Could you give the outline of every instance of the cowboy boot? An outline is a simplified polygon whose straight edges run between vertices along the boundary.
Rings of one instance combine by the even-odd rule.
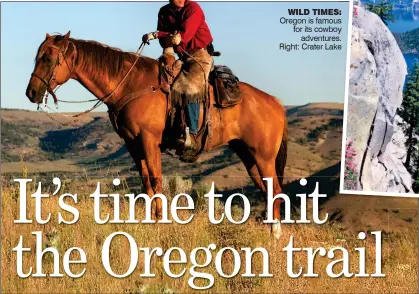
[[[194,152],[198,152],[200,148],[200,141],[198,136],[194,134],[190,134],[189,132],[189,128],[187,128],[185,138],[184,148],[190,150]]]
[[[201,146],[200,141],[198,136],[194,134],[190,134],[188,130],[185,136],[185,142],[183,146],[184,146],[180,156],[180,160],[184,162],[191,163],[195,162],[198,159]]]
[[[184,147],[186,139],[185,141],[185,137],[181,137],[177,139],[176,142],[177,145],[180,146]]]
[[[191,135],[189,132],[189,127],[186,127],[185,134],[184,143],[184,147],[187,148],[191,147],[192,146],[192,142]]]
[[[186,127],[185,132],[185,134],[180,137],[176,140],[176,144],[183,149],[191,148],[193,147],[193,143],[195,140],[191,138],[193,137],[191,136],[195,136],[189,133],[189,127]]]

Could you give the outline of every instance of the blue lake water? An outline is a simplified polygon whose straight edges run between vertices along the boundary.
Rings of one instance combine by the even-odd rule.
[[[419,55],[417,54],[404,54],[405,59],[408,67],[408,72],[410,73],[411,69],[412,70],[415,63],[419,62]]]
[[[396,33],[400,33],[419,28],[419,12],[417,9],[416,11],[410,10],[393,10],[393,14],[396,20],[395,22],[390,22],[388,23],[388,27],[392,32]]]
[[[397,33],[401,33],[415,29],[419,28],[419,11],[407,10],[393,10],[393,14],[396,20],[395,22],[389,22],[388,27],[391,32]],[[404,54],[405,59],[408,67],[409,73],[415,63],[419,61],[419,54],[412,54]]]

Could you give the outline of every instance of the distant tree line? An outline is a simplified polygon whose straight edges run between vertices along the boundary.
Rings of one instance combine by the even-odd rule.
[[[310,140],[317,140],[320,136],[323,131],[328,130],[339,127],[342,127],[343,125],[343,119],[338,119],[334,118],[330,120],[328,124],[325,124],[321,126],[317,127],[309,132],[307,135],[307,139]]]
[[[394,34],[397,41],[402,52],[407,53],[419,53],[419,28],[406,32],[397,34]]]

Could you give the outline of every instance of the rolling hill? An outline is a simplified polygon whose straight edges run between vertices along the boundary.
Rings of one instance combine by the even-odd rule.
[[[115,133],[109,121],[106,113],[94,113],[85,117],[74,125],[67,127],[61,127],[43,114],[38,112],[4,109],[2,113],[1,143],[2,147],[2,170],[4,179],[21,173],[24,166],[29,175],[35,175],[40,178],[55,175],[63,175],[67,178],[78,178],[82,177],[103,178],[114,176],[124,177],[133,189],[142,187],[136,169],[120,138]],[[289,126],[289,149],[285,177],[285,192],[291,195],[301,192],[302,187],[298,185],[298,180],[303,177],[309,178],[308,194],[317,180],[328,195],[328,201],[322,204],[323,210],[333,215],[333,220],[341,222],[348,228],[359,229],[367,223],[372,227],[388,227],[387,219],[391,213],[393,222],[398,229],[417,228],[417,200],[412,199],[388,198],[365,196],[346,196],[338,194],[339,186],[341,143],[343,119],[343,104],[333,103],[313,103],[308,105],[287,107]],[[241,190],[251,197],[256,214],[264,209],[264,203],[249,177],[244,166],[236,155],[228,147],[222,147],[203,154],[196,163],[186,164],[166,154],[162,155],[164,176],[179,175],[185,178],[192,178],[195,185],[205,182],[215,181],[217,191],[232,192]],[[371,217],[359,219],[359,214],[368,213]]]
[[[300,204],[295,194],[310,194],[319,182],[319,192],[328,195],[320,200],[320,216],[329,215],[329,221],[321,226],[314,224],[283,224],[283,236],[278,242],[270,236],[269,227],[259,221],[266,204],[249,178],[245,168],[236,155],[227,148],[218,148],[202,155],[196,164],[186,164],[163,153],[163,193],[170,198],[177,193],[185,192],[195,197],[196,211],[193,225],[109,224],[95,226],[91,217],[93,202],[88,196],[100,180],[104,193],[142,193],[137,171],[125,148],[108,121],[106,113],[94,113],[71,127],[61,128],[41,113],[13,110],[2,110],[2,228],[5,238],[2,244],[2,270],[6,278],[2,286],[3,292],[78,292],[179,293],[188,292],[187,284],[180,279],[169,279],[160,271],[154,280],[138,278],[135,274],[126,279],[109,279],[101,267],[100,245],[108,235],[118,229],[129,233],[144,246],[181,247],[188,251],[213,242],[221,247],[265,247],[270,253],[274,278],[259,281],[246,278],[218,279],[214,292],[263,293],[277,292],[326,293],[353,293],[365,288],[371,293],[381,293],[383,288],[393,293],[417,293],[418,200],[389,197],[342,195],[339,192],[343,104],[320,103],[288,107],[289,131],[289,148],[283,192],[290,197],[293,208],[293,219],[298,219]],[[287,257],[280,248],[285,247],[290,237],[294,236],[296,246],[333,248],[340,245],[346,248],[366,247],[368,265],[374,265],[374,238],[356,239],[358,231],[370,232],[382,230],[383,271],[387,278],[372,279],[358,278],[340,279],[338,288],[335,280],[322,273],[318,279],[287,279]],[[56,244],[61,253],[70,244],[82,244],[90,261],[86,276],[80,279],[66,278],[59,280],[52,278],[41,284],[37,278],[20,279],[15,274],[16,262],[11,253],[20,235],[30,236],[32,231],[44,231],[46,244]],[[17,202],[18,189],[12,179],[22,175],[34,179],[33,185],[29,185],[28,194],[36,190],[36,182],[43,180],[43,190],[52,189],[52,177],[60,176],[67,190],[79,193],[78,209],[82,218],[73,226],[32,224],[18,227],[10,220],[19,214]],[[208,223],[206,199],[201,196],[207,192],[213,180],[217,191],[225,197],[238,192],[246,195],[251,202],[252,216],[246,223],[239,225],[224,223],[218,226]],[[119,258],[117,271],[126,272],[129,243],[117,243],[123,254],[115,254],[114,258]],[[58,197],[43,198],[42,208],[55,216],[58,210]],[[102,201],[101,213],[113,214],[116,207],[112,201]],[[121,216],[127,217],[128,204],[121,198]],[[316,267],[325,268],[329,260],[318,256]],[[123,187],[114,188],[110,181],[116,177],[120,178]],[[354,258],[354,267],[358,266],[358,252],[351,249],[350,256]],[[304,265],[305,255],[295,257],[295,265]],[[307,216],[312,216],[312,201],[307,202]],[[33,255],[25,254],[25,265],[29,266]],[[234,205],[232,214],[241,213],[241,207]],[[304,188],[298,182],[304,176],[308,182]],[[217,202],[217,213],[224,211],[222,203]],[[189,212],[181,211],[181,218],[189,217]],[[261,263],[255,262],[254,269],[260,269]],[[34,206],[34,198],[29,198],[30,206]],[[139,205],[139,214],[144,213]]]

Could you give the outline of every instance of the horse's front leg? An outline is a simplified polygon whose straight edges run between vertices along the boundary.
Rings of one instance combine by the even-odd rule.
[[[151,186],[154,192],[154,194],[158,194],[162,193],[162,177],[161,156],[161,152],[159,146],[161,139],[161,134],[156,134],[146,131],[142,131],[141,135],[141,140],[144,151],[145,158],[145,162],[148,170]],[[157,219],[161,219],[162,215],[162,202],[160,198],[156,196],[156,210],[155,214]]]
[[[144,191],[149,197],[153,197],[154,193],[151,183],[150,179],[150,175],[147,166],[143,149],[140,141],[138,137],[137,139],[130,141],[126,141],[126,146],[129,152],[135,163],[140,175],[141,180],[143,185]],[[154,220],[156,213],[156,204],[154,201],[152,204],[152,217]]]

